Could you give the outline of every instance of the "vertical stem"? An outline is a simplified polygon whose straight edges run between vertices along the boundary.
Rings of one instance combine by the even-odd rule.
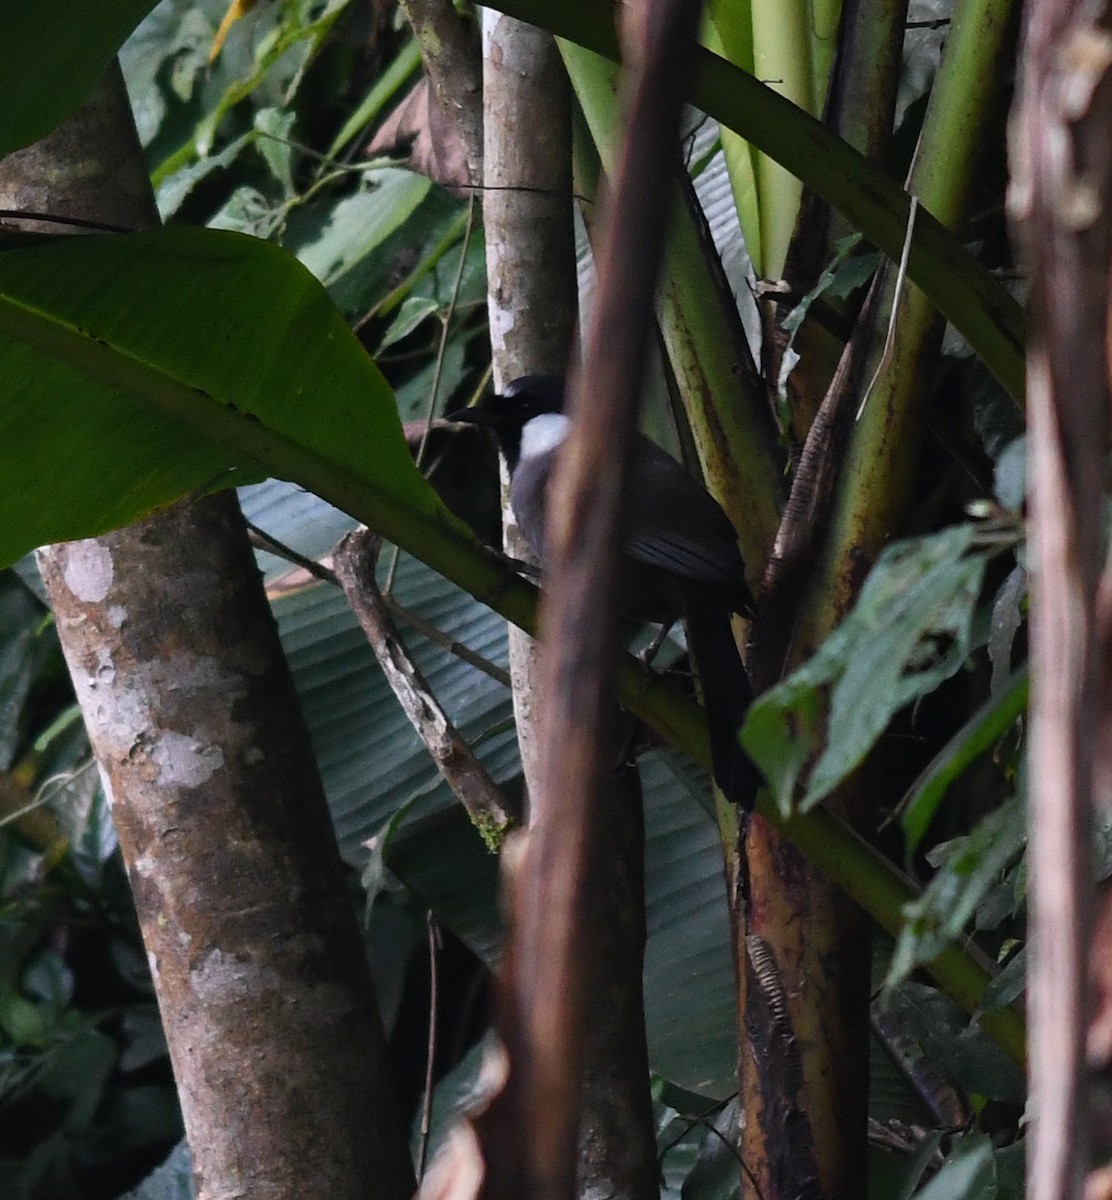
[[[1030,0],[1027,10],[1021,95],[1013,117],[1010,213],[1019,224],[1031,262],[1033,327],[1029,358],[1029,478],[1032,548],[1032,659],[1030,761],[1031,953],[1029,969],[1031,1132],[1028,1141],[1028,1195],[1034,1200],[1071,1200],[1082,1195],[1091,1129],[1085,1074],[1085,1028],[1089,1005],[1086,969],[1092,906],[1091,826],[1095,759],[1112,714],[1100,707],[1105,678],[1096,608],[1102,539],[1103,465],[1109,430],[1108,330],[1112,249],[1112,166],[1107,151],[1112,122],[1112,32],[1106,5],[1077,0]]]
[[[495,388],[529,374],[565,374],[576,325],[577,301],[571,172],[570,89],[552,36],[532,26],[486,9],[483,28],[484,174],[483,212],[488,282],[488,306]],[[536,712],[534,645],[532,638],[511,626],[509,647],[514,709],[527,788],[534,791],[537,771],[535,726]],[[507,507],[504,537],[507,553],[526,562],[532,556]]]
[[[759,79],[809,113],[816,112],[811,52],[810,7],[806,0],[752,0],[754,72]],[[798,177],[762,153],[756,160],[763,262],[760,268],[762,277],[778,280],[783,270],[792,234],[795,228],[803,187]]]

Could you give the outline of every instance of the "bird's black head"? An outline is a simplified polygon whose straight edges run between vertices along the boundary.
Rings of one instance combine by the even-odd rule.
[[[526,419],[547,413],[559,413],[564,411],[566,385],[563,377],[548,375],[531,375],[518,378],[507,384],[501,396],[495,399],[514,401],[517,407],[529,413]]]
[[[539,416],[563,413],[565,382],[561,376],[523,376],[510,382],[501,393],[489,393],[472,406],[446,414],[446,420],[487,427],[493,432],[512,472],[516,467],[521,454],[521,442],[523,427],[530,421]]]

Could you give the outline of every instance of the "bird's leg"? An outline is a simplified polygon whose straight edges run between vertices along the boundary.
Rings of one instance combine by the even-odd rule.
[[[539,582],[542,574],[541,569],[537,564],[513,557],[502,552],[500,556],[503,563],[516,573],[533,582]]]

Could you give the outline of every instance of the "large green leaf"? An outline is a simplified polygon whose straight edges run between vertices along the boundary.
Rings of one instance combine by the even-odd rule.
[[[288,255],[255,239],[209,230],[169,229],[124,237],[60,239],[0,255],[0,460],[6,485],[0,504],[0,559],[10,563],[35,544],[103,532],[196,489],[259,478],[268,473],[293,477],[389,533],[415,516],[465,535],[412,465],[390,389],[315,279]]]
[[[1025,807],[1022,794],[1016,794],[989,813],[968,834],[936,847],[929,859],[938,870],[921,895],[905,907],[906,922],[900,933],[889,969],[888,983],[900,982],[921,964],[934,958],[941,948],[960,937],[982,900],[1003,876],[1007,866],[1018,858],[1026,842]]]
[[[38,0],[34,3],[10,3],[3,11],[3,35],[0,39],[0,153],[1,157],[44,136],[85,100],[127,36],[154,5],[154,0],[99,0],[91,5],[84,0]]]
[[[645,854],[647,939],[645,958],[645,1014],[651,1071],[689,1091],[722,1100],[736,1089],[737,1038],[735,980],[720,837],[715,822],[699,803],[692,803],[692,793],[707,795],[704,779],[694,778],[689,765],[667,751],[648,756],[642,763],[646,834]]]

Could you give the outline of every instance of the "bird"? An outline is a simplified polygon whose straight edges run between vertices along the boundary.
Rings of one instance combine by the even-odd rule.
[[[725,796],[748,812],[752,808],[761,776],[738,742],[738,733],[753,693],[731,626],[731,613],[753,618],[755,610],[735,529],[721,506],[676,460],[642,434],[635,434],[629,461],[618,592],[618,611],[624,619],[670,626],[684,616],[689,653],[700,682],[707,714],[714,779]],[[499,392],[488,392],[475,405],[448,413],[445,419],[490,429],[507,464],[510,482],[510,503],[516,523],[544,569],[548,481],[571,422],[564,410],[566,387],[562,376],[534,375],[514,379]]]

